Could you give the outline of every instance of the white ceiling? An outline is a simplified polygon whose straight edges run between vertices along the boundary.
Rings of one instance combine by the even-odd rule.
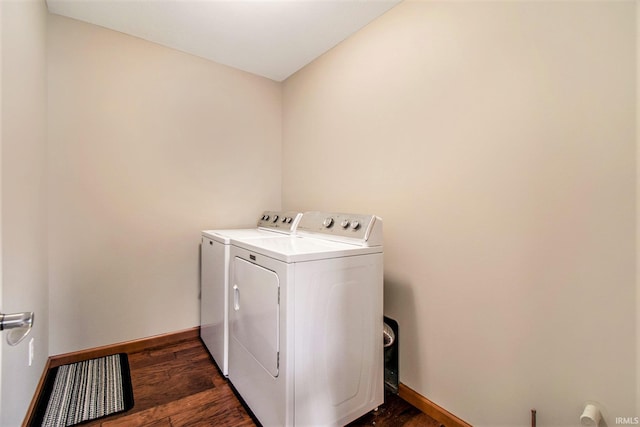
[[[402,0],[46,0],[50,12],[101,26],[131,35],[278,81],[282,81],[400,2]]]

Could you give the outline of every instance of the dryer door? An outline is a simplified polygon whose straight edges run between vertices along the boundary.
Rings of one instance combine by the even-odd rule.
[[[279,279],[276,273],[267,269],[239,258],[234,257],[234,269],[235,273],[231,291],[233,294],[231,298],[233,314],[232,335],[253,357],[268,372],[274,377],[279,376],[279,287]]]

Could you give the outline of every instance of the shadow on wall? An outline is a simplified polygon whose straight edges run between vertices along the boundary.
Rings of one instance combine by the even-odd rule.
[[[409,282],[385,273],[384,282],[384,314],[398,322],[400,340],[399,357],[399,382],[403,383],[403,366],[412,365],[411,371],[413,376],[420,379],[422,374],[421,370],[423,362],[420,353],[418,332],[415,300],[413,291]]]

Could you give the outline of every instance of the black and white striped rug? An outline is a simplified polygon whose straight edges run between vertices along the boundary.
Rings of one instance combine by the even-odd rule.
[[[133,407],[133,395],[127,354],[122,353],[61,366],[51,369],[48,373],[43,395],[40,400],[33,421],[32,426],[53,427],[66,427],[128,410]]]

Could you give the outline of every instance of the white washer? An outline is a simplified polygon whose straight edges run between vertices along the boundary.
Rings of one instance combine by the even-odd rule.
[[[303,214],[295,235],[288,239],[256,239],[232,242],[231,249],[229,308],[229,379],[263,426],[343,426],[382,404],[384,400],[383,334],[383,270],[382,219],[371,215],[331,214],[312,212]]]
[[[201,307],[200,335],[202,340],[218,366],[224,375],[228,377],[228,288],[229,250],[232,239],[245,240],[259,238],[285,238],[294,232],[301,215],[297,212],[283,212],[265,211],[257,222],[257,228],[249,229],[210,230],[202,231],[201,248]]]

